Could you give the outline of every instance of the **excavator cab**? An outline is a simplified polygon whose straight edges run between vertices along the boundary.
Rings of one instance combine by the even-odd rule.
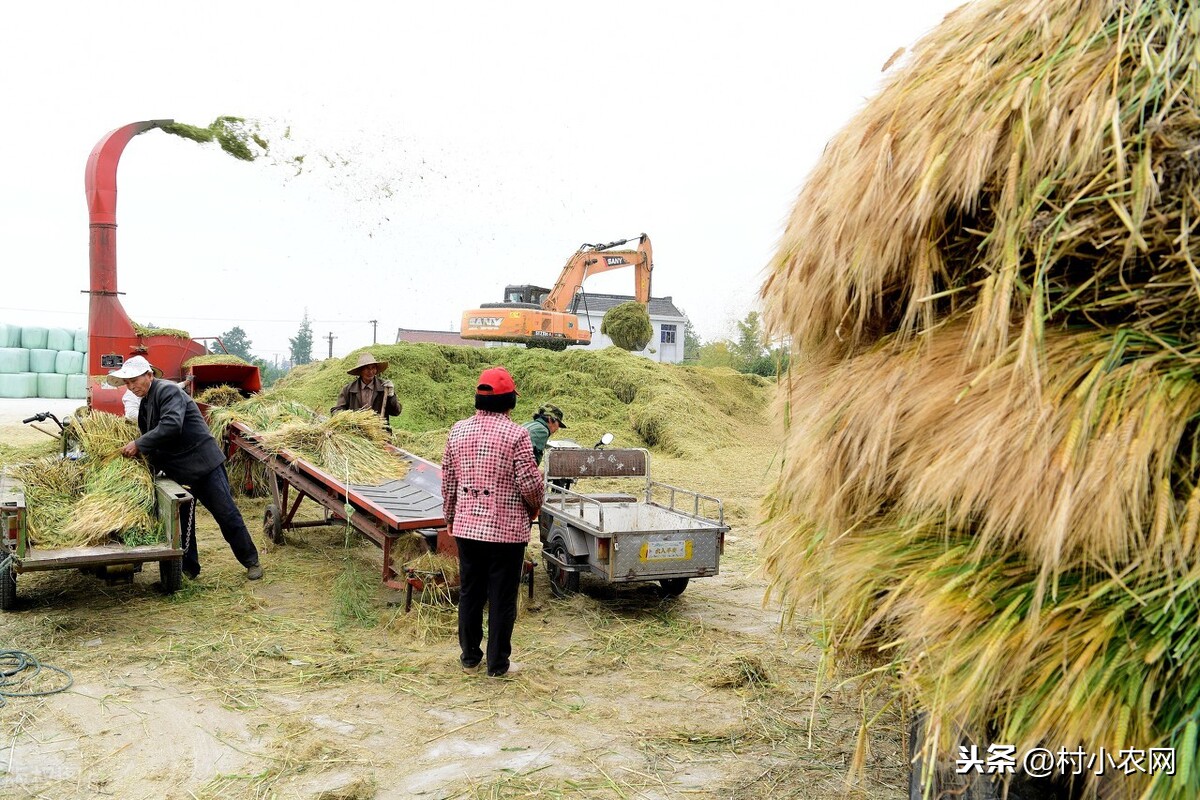
[[[510,285],[505,287],[504,295],[505,299],[504,305],[518,304],[529,305],[540,309],[551,290],[547,288],[531,285]]]

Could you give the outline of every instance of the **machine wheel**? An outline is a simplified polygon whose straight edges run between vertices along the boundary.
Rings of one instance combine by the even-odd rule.
[[[163,591],[168,595],[173,594],[181,588],[182,584],[182,558],[172,558],[159,561],[160,580]]]
[[[282,545],[286,543],[282,524],[282,520],[280,512],[278,508],[274,503],[268,504],[264,512],[263,525],[264,534],[268,540],[278,545]]]
[[[579,591],[580,572],[561,570],[547,558],[546,565],[551,591],[558,597],[566,597]],[[563,538],[555,537],[544,546],[551,555],[564,562],[570,562],[570,557]]]
[[[661,594],[665,597],[676,597],[684,592],[689,583],[689,578],[679,578],[663,579],[659,581]]]
[[[5,611],[15,610],[16,605],[16,574],[11,565],[6,563],[0,570],[0,610]]]

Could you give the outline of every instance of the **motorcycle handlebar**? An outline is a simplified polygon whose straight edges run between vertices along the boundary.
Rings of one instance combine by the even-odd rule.
[[[27,424],[36,421],[44,421],[45,417],[41,415],[35,415],[22,420],[22,424]]]

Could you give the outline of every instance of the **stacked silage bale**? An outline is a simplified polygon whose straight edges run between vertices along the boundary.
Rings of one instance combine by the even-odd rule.
[[[924,39],[866,108],[834,138],[802,189],[763,291],[770,326],[797,347],[784,405],[787,460],[770,498],[764,545],[775,589],[792,602],[813,602],[828,615],[832,643],[839,651],[866,650],[886,659],[895,687],[929,714],[932,746],[954,759],[959,730],[1025,751],[1038,746],[1116,755],[1125,749],[1175,748],[1177,771],[1101,777],[1107,797],[1200,797],[1200,770],[1194,769],[1200,713],[1200,336],[1200,60],[1200,6],[1181,0],[987,0],[962,6]]]
[[[86,360],[87,336],[85,330],[35,326],[22,326],[0,323],[0,398],[86,398]]]

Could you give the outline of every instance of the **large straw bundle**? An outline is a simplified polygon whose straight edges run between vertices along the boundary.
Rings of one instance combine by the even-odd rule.
[[[232,420],[242,422],[257,434],[258,442],[272,453],[289,452],[340,479],[359,484],[375,484],[405,476],[408,464],[383,448],[391,440],[380,416],[369,410],[344,411],[327,418],[296,401],[283,401],[259,395],[228,407],[213,407],[209,415],[210,427],[218,441],[222,441]],[[243,464],[235,466],[239,481],[257,484],[261,481],[255,470],[246,481],[246,470],[255,468]]]
[[[814,601],[829,614],[835,646],[872,650],[889,659],[899,686],[930,714],[935,746],[948,755],[959,725],[998,742],[1115,753],[1122,747],[1177,747],[1182,764],[1176,776],[1122,776],[1104,789],[1113,796],[1200,797],[1200,770],[1193,769],[1200,706],[1200,645],[1193,633],[1200,594],[1200,433],[1200,352],[1191,326],[1200,312],[1200,254],[1190,235],[1200,209],[1200,8],[1185,2],[989,0],[960,8],[918,46],[881,92],[831,143],[801,193],[763,291],[772,330],[792,339],[800,353],[787,387],[788,457],[771,499],[765,537],[774,586],[793,602]]]
[[[126,459],[119,454],[119,449],[139,435],[136,425],[122,417],[98,412],[77,414],[77,430],[85,457],[78,461],[47,457],[21,466],[17,473],[24,485],[28,509],[28,533],[35,547],[45,549],[100,545],[115,539],[128,543],[150,543],[161,538],[153,521],[154,497],[153,479],[144,458]]]

